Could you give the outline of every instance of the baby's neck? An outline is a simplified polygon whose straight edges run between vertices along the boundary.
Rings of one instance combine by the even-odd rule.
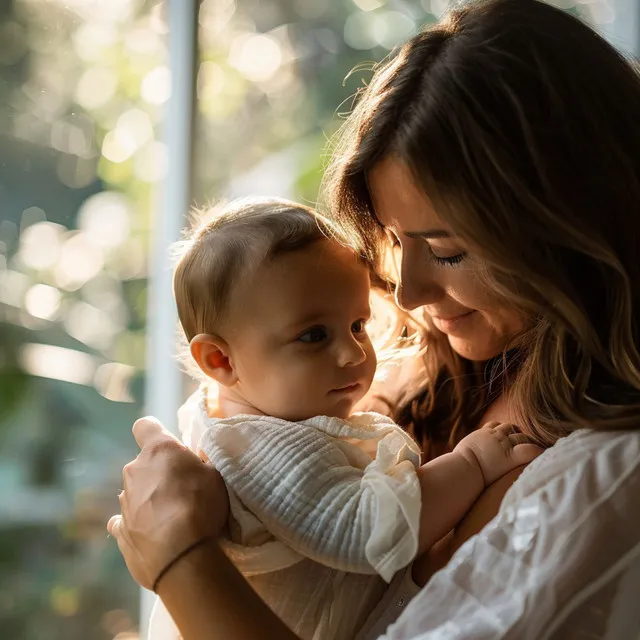
[[[231,417],[242,414],[251,415],[266,415],[250,403],[235,390],[219,385],[218,396],[213,407],[209,401],[207,408],[210,415],[217,417],[224,418]]]

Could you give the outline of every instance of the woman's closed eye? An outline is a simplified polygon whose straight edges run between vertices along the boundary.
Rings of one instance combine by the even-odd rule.
[[[436,249],[427,243],[431,258],[437,265],[450,267],[457,266],[463,261],[467,254],[465,252],[455,251],[457,252],[446,251],[443,249]]]
[[[328,339],[328,331],[326,327],[321,325],[317,325],[308,329],[296,339],[300,342],[310,344],[316,344],[324,341]]]
[[[458,265],[466,258],[467,253],[456,248],[455,250],[438,247],[434,247],[426,238],[424,241],[428,249],[430,259],[439,266],[444,266],[453,267]],[[388,241],[392,249],[399,249],[402,245],[397,235],[389,229],[385,229],[385,233]]]

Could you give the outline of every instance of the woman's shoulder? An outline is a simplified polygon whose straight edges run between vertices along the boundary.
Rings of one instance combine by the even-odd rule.
[[[478,534],[470,539],[459,549],[445,568],[436,574],[386,635],[387,640],[413,637],[418,629],[424,636],[445,637],[457,640],[475,638],[535,638],[608,637],[606,630],[618,626],[622,631],[616,638],[630,638],[640,624],[640,611],[637,606],[637,577],[640,573],[640,513],[636,507],[640,502],[640,431],[613,432],[580,430],[563,439],[533,462],[509,490],[496,517]]]
[[[640,464],[640,430],[616,431],[602,431],[587,429],[580,429],[561,439],[529,465],[507,494],[503,506],[507,506],[539,491],[559,491],[566,495],[574,493],[584,500],[595,499],[602,494],[612,491],[616,483],[616,479],[638,468]],[[588,494],[584,493],[580,487],[580,478],[592,477],[592,485]]]

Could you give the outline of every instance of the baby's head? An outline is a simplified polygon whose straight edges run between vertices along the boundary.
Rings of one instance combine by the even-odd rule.
[[[232,391],[234,395],[264,414],[295,421],[321,414],[346,418],[371,385],[376,365],[375,353],[365,328],[369,315],[369,271],[353,250],[340,241],[331,224],[309,208],[281,199],[248,199],[234,202],[206,216],[180,245],[180,258],[174,274],[174,291],[180,320],[195,362],[206,375]]]

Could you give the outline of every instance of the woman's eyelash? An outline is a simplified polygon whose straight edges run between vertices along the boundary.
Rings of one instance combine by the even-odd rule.
[[[439,265],[452,267],[457,266],[462,262],[466,255],[465,253],[461,253],[453,256],[447,257],[442,257],[436,256],[431,250],[431,257],[434,262]]]
[[[436,255],[427,241],[427,246],[429,250],[432,261],[441,266],[453,267],[458,265],[463,261],[466,256],[466,252],[462,252],[453,256],[445,257],[441,257]],[[396,235],[390,232],[387,232],[387,238],[392,248],[399,247],[401,244]]]

